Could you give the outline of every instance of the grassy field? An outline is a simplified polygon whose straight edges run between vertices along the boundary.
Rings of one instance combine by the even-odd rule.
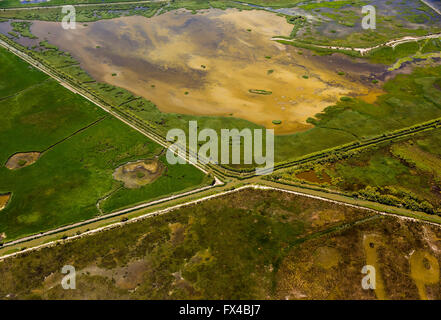
[[[143,202],[198,186],[209,182],[202,172],[189,165],[167,166],[163,175],[153,183],[137,189],[127,190],[123,188],[111,193],[122,185],[113,179],[112,174],[117,167],[129,161],[152,158],[161,154],[162,148],[84,99],[72,93],[5,50],[0,49],[0,88],[2,116],[0,120],[0,163],[5,164],[10,157],[19,152],[41,152],[40,158],[34,164],[14,170],[10,170],[2,165],[0,169],[0,193],[12,192],[12,197],[6,208],[0,212],[0,233],[6,233],[6,241],[28,234],[34,233],[93,217],[100,213],[96,205],[99,199],[109,196],[102,211],[107,212],[139,202]],[[162,156],[159,161],[166,162]],[[8,75],[15,74],[11,79]]]
[[[362,267],[368,263],[375,265],[380,279],[384,279],[384,292],[377,292],[380,298],[385,297],[404,299],[419,298],[419,288],[423,289],[428,298],[439,298],[440,278],[424,283],[421,279],[427,266],[423,257],[429,257],[431,273],[436,274],[440,254],[434,250],[440,246],[441,228],[385,217],[375,216],[368,212],[331,203],[274,191],[246,190],[142,221],[68,242],[64,244],[27,253],[0,262],[0,298],[16,299],[256,299],[374,299],[377,293],[361,289]],[[66,264],[74,266],[77,273],[76,290],[62,290],[60,283],[62,278],[61,269]],[[365,250],[367,236],[376,235],[374,246],[378,253]],[[414,249],[419,252],[413,259],[411,268],[406,257]],[[400,274],[398,279],[391,275]]]

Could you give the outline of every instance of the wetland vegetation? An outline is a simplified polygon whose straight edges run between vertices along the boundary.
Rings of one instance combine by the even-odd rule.
[[[162,148],[81,97],[67,90],[44,74],[38,71],[4,49],[0,49],[0,91],[2,111],[0,122],[0,194],[12,193],[13,197],[1,212],[0,219],[0,233],[4,234],[4,241],[94,217],[100,213],[96,206],[97,201],[119,187],[120,183],[112,179],[112,173],[120,165],[130,161],[149,158],[161,154]],[[154,182],[137,189],[135,195],[124,188],[119,189],[106,199],[104,212],[109,212],[128,205],[161,197],[210,182],[201,171],[190,165],[177,165],[170,168]],[[10,78],[10,74],[16,75]]]
[[[238,299],[362,299],[391,298],[398,299],[441,298],[439,273],[441,229],[437,226],[376,215],[366,211],[276,191],[245,190],[121,227],[7,259],[0,263],[0,297],[12,299]],[[383,283],[375,290],[362,290],[360,269],[367,263],[376,266],[378,279]],[[77,274],[76,290],[63,290],[59,282],[63,275],[60,271],[64,264],[75,265]]]
[[[154,18],[160,20],[162,33],[174,30],[174,38],[165,41],[155,38],[158,29],[149,24],[149,19],[131,17],[124,20],[101,21],[79,28],[78,39],[93,39],[92,44],[70,48],[62,34],[56,32],[50,23],[34,23],[31,29],[41,40],[46,39],[34,48],[33,54],[43,61],[57,68],[64,74],[80,82],[121,112],[142,122],[163,136],[169,128],[178,127],[186,130],[186,121],[196,118],[202,127],[221,128],[267,127],[276,129],[276,150],[276,162],[288,161],[301,156],[389,131],[438,117],[439,110],[436,104],[413,116],[408,116],[404,124],[400,115],[409,108],[397,102],[391,110],[389,101],[397,101],[402,94],[401,89],[389,94],[394,85],[388,83],[385,87],[387,95],[375,102],[375,97],[385,91],[381,87],[390,76],[387,69],[387,63],[396,62],[410,54],[434,52],[438,50],[439,40],[425,40],[416,45],[412,43],[399,45],[390,53],[388,47],[374,52],[368,59],[378,64],[372,64],[335,55],[321,57],[307,50],[301,55],[287,46],[278,47],[260,38],[274,36],[278,31],[256,27],[255,19],[259,17],[273,24],[272,14],[259,11],[236,12],[232,11],[218,12],[211,10],[194,15],[183,12],[172,11]],[[237,25],[231,33],[237,37],[224,49],[229,58],[224,62],[209,63],[204,53],[211,47],[217,47],[216,36],[224,36],[220,29],[208,27],[212,21],[232,21]],[[262,47],[258,50],[267,52],[272,47],[272,59],[258,59],[254,62],[265,64],[264,70],[273,70],[260,75],[249,69],[243,68],[244,80],[240,71],[235,71],[231,53],[232,48],[242,48],[241,56],[252,54],[258,44]],[[361,96],[343,108],[346,112],[326,112],[337,108],[325,108],[340,97],[353,93],[364,93],[367,98]],[[211,87],[210,82],[230,78],[229,74],[219,73],[218,70],[229,70],[238,81],[231,84],[233,91],[228,87]],[[255,87],[259,90],[272,91],[272,95],[257,95],[251,100],[247,96],[253,88],[248,84],[250,77],[259,81]],[[141,29],[155,45],[135,46],[137,39],[135,28]],[[122,25],[130,37],[130,43],[121,41],[115,33],[107,40],[113,29],[118,30]],[[362,111],[368,108],[366,102],[373,106],[372,110],[383,109],[385,99],[390,114],[383,112],[380,118],[375,113]],[[131,56],[122,58],[118,43],[123,47],[133,46],[134,52]],[[309,71],[307,75],[300,69],[284,66],[293,59]],[[332,125],[324,125],[313,120],[318,113],[321,118],[324,112]],[[337,88],[329,92],[328,83],[337,81],[346,91]],[[200,34],[191,30],[202,23],[207,26],[205,33]],[[228,98],[228,108],[211,106]],[[301,91],[298,95],[292,92],[293,81],[299,84],[295,88]],[[184,29],[179,26],[189,19],[193,22]],[[165,51],[174,53],[180,58],[160,54]],[[146,48],[155,48],[147,57],[143,52]],[[247,85],[241,93],[236,91],[245,81]],[[282,82],[287,82],[287,93],[283,92]],[[432,58],[427,58],[427,65],[436,64]],[[275,113],[282,124],[274,124]],[[137,71],[147,69],[149,74],[142,74]],[[100,41],[105,29],[107,39]],[[286,22],[287,35],[292,27]],[[434,76],[437,68],[426,76]],[[317,98],[311,93],[320,90]],[[168,51],[171,46],[176,46],[177,50]],[[52,48],[50,42],[56,43],[58,47]],[[211,98],[207,101],[207,92],[211,92]],[[188,55],[196,50],[199,55]],[[315,105],[316,109],[310,110],[311,103]],[[316,67],[324,64],[326,69]],[[283,24],[278,24],[279,33]],[[110,48],[104,43],[113,43]],[[198,112],[201,116],[189,115]],[[94,79],[110,84],[98,83]],[[256,102],[266,106],[260,108]],[[243,25],[238,24],[238,16]],[[273,92],[277,82],[277,92]],[[413,97],[415,102],[421,98]],[[394,123],[391,128],[387,123]],[[437,92],[426,92],[431,95]],[[117,73],[117,77],[110,76]]]

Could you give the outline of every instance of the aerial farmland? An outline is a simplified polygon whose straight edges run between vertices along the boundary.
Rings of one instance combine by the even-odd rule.
[[[434,0],[343,0],[327,1],[305,0],[173,0],[169,1],[71,0],[31,1],[1,0],[0,9],[0,300],[48,299],[135,300],[403,300],[441,300],[441,2]],[[179,315],[192,315],[188,306]]]

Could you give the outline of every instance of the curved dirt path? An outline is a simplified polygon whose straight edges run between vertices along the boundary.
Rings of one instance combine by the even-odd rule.
[[[413,42],[428,39],[441,38],[441,33],[437,33],[435,34],[428,34],[430,35],[416,37],[412,36],[408,36],[398,39],[388,41],[388,42],[371,47],[365,48],[355,48],[347,47],[331,46],[327,46],[312,44],[307,45],[311,46],[318,48],[335,50],[350,51],[355,51],[359,52],[362,56],[371,51],[378,48],[387,46],[390,47],[395,48],[397,45],[409,42]],[[295,42],[295,39],[287,39],[279,37],[274,37],[270,40],[276,41],[280,41]]]
[[[163,0],[142,0],[140,1],[129,1],[109,2],[105,3],[99,2],[95,3],[73,4],[71,3],[63,5],[29,6],[23,7],[19,7],[1,8],[0,10],[3,11],[30,10],[48,9],[57,8],[61,8],[67,5],[71,5],[75,7],[102,6],[114,5],[127,4],[141,4],[159,2],[166,2]]]

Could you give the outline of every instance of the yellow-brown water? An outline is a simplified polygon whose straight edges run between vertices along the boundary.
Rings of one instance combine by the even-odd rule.
[[[0,194],[0,210],[4,209],[6,206],[11,196],[11,194],[9,193],[7,194]],[[0,234],[0,236],[0,241],[2,238]]]
[[[271,41],[272,36],[290,34],[293,26],[287,23],[285,18],[263,11],[241,11],[230,9],[226,10],[209,10],[195,14],[185,11],[175,11],[151,18],[133,16],[90,23],[86,26],[78,24],[76,30],[63,30],[60,23],[44,22],[34,22],[32,32],[42,39],[46,38],[49,42],[70,53],[81,62],[82,67],[94,78],[126,89],[155,103],[161,111],[189,114],[231,116],[246,119],[269,128],[276,128],[276,133],[283,134],[304,130],[310,127],[306,120],[336,101],[343,95],[354,94],[368,94],[371,89],[367,83],[349,76],[337,75],[337,66],[330,63],[328,58],[312,56],[310,52],[302,52],[298,49]],[[266,95],[251,93],[250,89],[265,90],[273,93]],[[273,125],[272,120],[283,120],[281,125]]]

